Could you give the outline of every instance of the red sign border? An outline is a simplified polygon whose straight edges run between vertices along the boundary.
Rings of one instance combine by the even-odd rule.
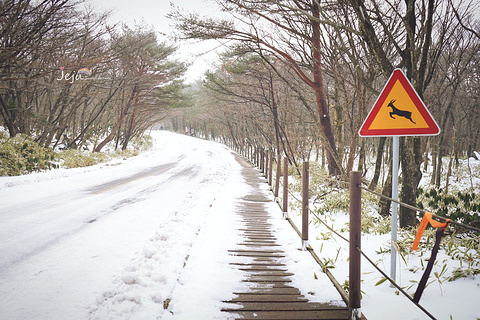
[[[385,86],[361,127],[358,134],[363,137],[378,136],[432,136],[440,134],[440,129],[430,113],[410,82],[403,73],[401,69],[395,69],[387,82]],[[427,124],[429,128],[412,128],[396,129],[392,128],[382,129],[368,129],[377,115],[392,89],[397,80],[401,83],[407,93]]]

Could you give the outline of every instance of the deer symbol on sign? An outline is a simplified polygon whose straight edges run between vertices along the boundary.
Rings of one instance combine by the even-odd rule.
[[[391,100],[387,106],[392,108],[392,112],[389,113],[391,118],[396,119],[393,115],[397,115],[401,117],[403,117],[409,120],[413,123],[416,124],[412,119],[411,116],[412,112],[408,111],[400,110],[396,108],[393,104],[396,100]]]

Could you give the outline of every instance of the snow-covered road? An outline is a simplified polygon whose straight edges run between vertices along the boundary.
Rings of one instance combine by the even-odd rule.
[[[17,177],[0,177],[0,314],[2,319],[135,319],[155,318],[165,313],[164,304],[169,301],[193,246],[228,246],[236,242],[235,236],[230,236],[235,228],[234,219],[225,212],[231,212],[237,195],[247,188],[242,182],[238,163],[228,149],[218,144],[164,132],[157,132],[157,150],[127,160],[116,160],[104,165],[68,170],[63,169]],[[225,263],[226,258],[220,256],[222,251],[212,248],[200,251],[211,254],[210,260],[202,269],[219,268],[215,263]],[[232,291],[228,284],[221,283],[222,290],[197,297],[201,303],[215,295],[230,295]],[[226,268],[217,279],[236,278],[235,272]],[[209,234],[199,230],[213,228]],[[215,310],[203,310],[208,313],[214,316]]]

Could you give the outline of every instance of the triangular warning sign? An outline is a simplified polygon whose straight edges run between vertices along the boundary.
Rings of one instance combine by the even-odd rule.
[[[400,69],[395,69],[373,107],[364,122],[359,131],[360,136],[407,136],[436,135],[440,133],[440,129],[411,84]]]

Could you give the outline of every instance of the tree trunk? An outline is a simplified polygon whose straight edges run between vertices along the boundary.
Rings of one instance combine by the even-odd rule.
[[[381,169],[385,143],[386,141],[386,137],[381,137],[379,140],[379,144],[377,149],[377,153],[375,167],[374,175],[368,187],[369,190],[373,190],[377,187]]]
[[[419,151],[420,149],[421,141],[419,137],[400,137],[400,156],[402,169],[403,181],[401,196],[401,201],[410,205],[416,206],[417,195],[416,192],[422,176],[422,173],[420,168],[422,156]],[[400,227],[416,226],[416,211],[400,206]]]
[[[122,123],[125,116],[125,115],[122,111],[120,118],[112,129],[108,136],[94,149],[94,152],[100,152],[103,147],[111,141],[112,141],[114,137]]]
[[[391,197],[392,195],[392,162],[390,162],[389,168],[386,180],[383,186],[382,191],[382,195],[383,195],[387,197]],[[388,199],[381,198],[379,202],[379,206],[380,208],[379,212],[382,216],[386,217],[390,215],[391,200],[386,200]]]
[[[312,2],[312,15],[314,18],[311,22],[313,32],[311,41],[313,61],[312,66],[313,70],[314,84],[313,88],[315,93],[317,109],[320,120],[320,124],[329,145],[327,149],[328,170],[330,175],[339,175],[341,172],[339,168],[341,167],[341,163],[337,163],[335,159],[339,159],[336,153],[336,145],[331,124],[331,120],[325,95],[325,91],[322,72],[321,69],[321,61],[322,57],[320,49],[321,42],[320,41],[320,14],[318,2],[314,0]]]

